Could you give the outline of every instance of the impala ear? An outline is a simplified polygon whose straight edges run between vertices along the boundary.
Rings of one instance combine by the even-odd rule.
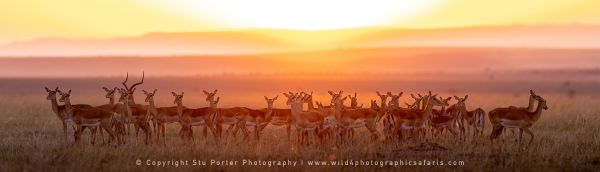
[[[173,96],[177,96],[178,95],[174,92],[171,92]]]
[[[109,91],[111,91],[107,88],[105,87],[102,87],[104,90],[108,92]]]
[[[148,92],[146,90],[142,90],[142,92],[146,95],[148,95]]]
[[[70,95],[71,94],[71,90],[69,88],[68,94]]]
[[[46,87],[44,87],[47,92],[51,92],[51,90]]]
[[[416,94],[421,98],[424,97],[419,93]]]
[[[398,96],[401,97],[403,94],[403,92],[400,92]]]
[[[265,96],[264,95],[264,99],[268,101],[269,99]]]
[[[376,94],[381,97],[381,95],[379,91],[376,91]]]
[[[216,89],[215,89],[212,94],[216,94],[218,90]]]
[[[333,96],[335,95],[336,94],[331,91],[328,91],[328,93],[332,96]]]
[[[114,91],[118,89],[118,87],[114,87],[113,90]]]
[[[273,100],[277,100],[278,96],[277,94],[273,99]]]
[[[453,96],[456,100],[460,101],[460,98],[457,96]]]
[[[57,88],[56,86],[55,91],[60,91],[58,86]]]
[[[530,94],[535,95],[535,92],[532,90],[530,90]]]
[[[184,92],[182,92],[181,95],[182,97],[184,94]]]
[[[470,95],[465,95],[464,99],[462,100],[466,100],[469,96]]]
[[[207,95],[210,93],[205,90],[203,90],[203,93]]]

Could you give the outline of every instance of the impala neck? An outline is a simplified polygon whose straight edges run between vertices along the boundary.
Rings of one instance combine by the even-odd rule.
[[[128,99],[128,103],[131,105],[135,105],[135,101],[134,100],[133,95],[134,94],[130,95]]]
[[[271,120],[272,114],[273,114],[273,110],[272,107],[267,107],[265,114],[265,119],[270,120]]]
[[[541,105],[541,101],[538,101],[538,105],[534,112],[532,112],[533,117],[532,119],[533,121],[537,121],[540,117],[543,110],[543,109]]]
[[[311,101],[307,102],[308,106],[307,104],[308,110],[315,110],[312,99]]]
[[[423,118],[424,119],[429,119],[430,115],[431,116],[433,105],[433,103],[431,103],[431,100],[426,101],[428,102],[426,106],[425,107]]]
[[[128,117],[132,116],[132,111],[131,113],[130,105],[128,100],[125,100],[123,103],[125,111],[125,116]]]
[[[63,117],[60,117],[59,112],[59,108],[57,100],[57,98],[55,97],[51,99],[51,104],[53,112],[59,116],[59,118],[61,118]]]
[[[177,112],[180,118],[182,117],[183,111],[183,106],[181,102],[178,102],[177,105]]]
[[[73,111],[71,104],[70,99],[64,102],[64,106],[66,113],[64,117],[66,118],[64,119],[71,119],[72,117],[72,109]]]
[[[109,103],[110,105],[114,105],[114,96],[110,96],[112,97],[109,97]]]
[[[155,104],[152,98],[150,101],[149,99],[149,108],[155,110],[156,108]]]
[[[535,99],[534,97],[530,96],[529,101],[527,108],[527,111],[531,112],[534,111],[534,107]]]

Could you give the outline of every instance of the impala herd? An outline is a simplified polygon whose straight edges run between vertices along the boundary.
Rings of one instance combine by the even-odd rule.
[[[128,74],[121,88],[112,88],[103,87],[109,100],[108,104],[97,106],[82,104],[72,104],[70,100],[71,90],[62,91],[57,87],[53,90],[46,87],[47,98],[51,103],[53,112],[61,119],[66,141],[69,125],[74,129],[75,144],[80,144],[83,131],[87,128],[91,129],[92,144],[94,144],[98,129],[104,143],[103,129],[109,136],[109,142],[118,145],[125,143],[125,135],[129,135],[131,125],[135,130],[136,143],[141,130],[144,135],[144,144],[158,143],[166,146],[165,125],[177,122],[181,127],[178,134],[184,142],[193,142],[193,127],[202,127],[205,141],[210,131],[217,146],[223,136],[234,135],[241,130],[245,139],[252,133],[256,141],[260,141],[262,131],[269,125],[286,127],[287,139],[290,140],[292,125],[296,132],[298,145],[348,144],[353,141],[355,130],[363,127],[367,129],[372,140],[397,143],[407,140],[418,140],[432,138],[442,136],[446,130],[459,141],[465,141],[469,132],[474,140],[483,134],[486,119],[484,110],[480,108],[467,109],[466,102],[468,95],[443,98],[429,92],[425,95],[417,94],[409,94],[415,102],[405,103],[406,107],[400,107],[399,100],[403,93],[394,94],[390,91],[384,94],[376,92],[380,102],[372,99],[370,107],[358,106],[357,93],[345,96],[342,91],[337,92],[329,91],[331,97],[329,105],[313,101],[313,93],[297,92],[283,93],[285,103],[290,109],[281,109],[272,107],[280,96],[265,97],[266,109],[254,109],[243,107],[222,108],[218,106],[220,99],[217,95],[217,90],[203,92],[210,107],[188,108],[184,106],[184,92],[178,93],[172,91],[174,107],[157,107],[153,99],[158,89],[150,91],[143,90],[146,105],[135,103],[133,95],[137,86],[143,84],[145,78],[131,86],[127,86]],[[531,145],[534,135],[530,128],[540,117],[542,110],[548,109],[544,99],[531,90],[528,107],[506,107],[494,109],[487,114],[493,128],[490,137],[492,150],[497,139],[505,129],[519,130],[519,143],[521,143],[523,131],[531,136],[527,147]],[[345,105],[346,99],[350,99],[350,106]],[[115,103],[115,93],[120,95]],[[449,105],[453,97],[456,103]],[[537,100],[537,108],[534,107]]]

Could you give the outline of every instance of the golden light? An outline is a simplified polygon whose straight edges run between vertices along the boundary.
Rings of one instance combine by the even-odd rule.
[[[269,28],[303,30],[322,30],[373,26],[390,24],[423,13],[439,4],[440,0],[301,0],[253,0],[249,1],[227,0],[178,0],[158,3],[162,6],[166,6],[176,11],[182,12],[199,18],[212,20],[228,27],[245,28]]]

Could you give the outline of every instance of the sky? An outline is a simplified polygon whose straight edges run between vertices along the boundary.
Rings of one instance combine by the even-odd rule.
[[[401,1],[391,0],[332,0],[328,1],[316,0],[293,1],[289,0],[260,0],[246,1],[224,0],[180,0],[176,1],[144,0],[96,0],[92,1],[70,0],[18,0],[0,0],[0,44],[42,38],[71,38],[78,39],[123,37],[139,35],[152,32],[213,31],[265,28],[300,30],[322,30],[367,27],[437,28],[446,28],[472,26],[503,25],[590,24],[600,24],[600,0],[485,0],[405,0]]]

